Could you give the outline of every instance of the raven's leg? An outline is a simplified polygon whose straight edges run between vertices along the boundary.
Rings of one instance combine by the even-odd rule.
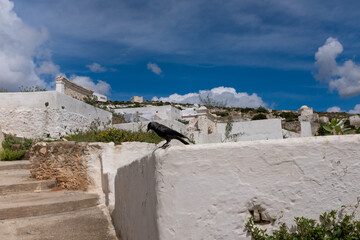
[[[166,139],[166,143],[160,147],[158,148],[166,149],[169,145],[169,143],[171,140]]]

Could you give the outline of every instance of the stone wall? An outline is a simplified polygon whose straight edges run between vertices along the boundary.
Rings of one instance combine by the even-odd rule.
[[[360,199],[360,190],[357,184],[360,180],[360,166],[358,161],[360,154],[360,135],[334,136],[285,139],[262,141],[252,141],[233,143],[193,145],[169,148],[165,150],[160,149],[119,169],[115,181],[115,209],[113,213],[115,227],[123,239],[180,239],[250,239],[245,230],[245,224],[253,213],[257,213],[263,221],[261,228],[275,229],[280,221],[291,227],[294,223],[294,217],[301,216],[318,220],[320,214],[326,211],[339,210],[343,204],[351,211],[355,211],[354,207]],[[360,212],[358,209],[355,213],[356,219],[360,219]]]
[[[0,124],[3,128],[4,133],[16,135],[21,137],[34,138],[57,138],[78,131],[83,131],[87,130],[91,123],[99,121],[102,125],[112,120],[112,114],[106,111],[77,100],[55,91],[48,91],[44,92],[31,92],[9,93],[0,93]]]
[[[30,151],[31,176],[39,180],[52,179],[56,179],[60,188],[75,190],[87,190],[89,186],[92,182],[87,173],[87,169],[89,154],[89,148],[87,143],[63,142],[53,142],[51,143],[38,143],[33,146]]]

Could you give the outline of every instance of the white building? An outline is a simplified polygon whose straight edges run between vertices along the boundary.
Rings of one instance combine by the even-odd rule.
[[[104,95],[97,93],[93,93],[93,96],[95,96],[99,102],[107,102],[107,97]]]

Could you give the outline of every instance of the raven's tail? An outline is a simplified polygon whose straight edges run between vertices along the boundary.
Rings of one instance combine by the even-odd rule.
[[[177,138],[175,138],[184,144],[187,145],[188,145],[190,144],[181,138],[179,137]]]

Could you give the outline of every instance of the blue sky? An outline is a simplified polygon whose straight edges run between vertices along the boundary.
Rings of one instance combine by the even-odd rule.
[[[246,106],[255,107],[261,105],[277,109],[297,109],[306,104],[318,112],[335,106],[334,111],[360,111],[360,60],[358,56],[360,49],[359,1],[344,1],[232,0],[225,1],[197,0],[188,1],[150,0],[79,0],[75,1],[57,0],[0,0],[0,70],[4,73],[0,77],[0,87],[14,91],[21,85],[27,86],[38,85],[53,89],[55,76],[61,74],[96,91],[105,93],[113,100],[128,100],[135,94],[150,100],[155,96],[163,100],[196,101],[199,94],[207,94],[236,106]]]

